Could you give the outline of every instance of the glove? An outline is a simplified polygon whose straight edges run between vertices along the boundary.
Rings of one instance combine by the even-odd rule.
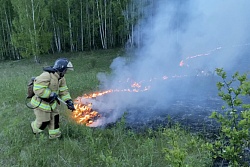
[[[66,101],[68,109],[72,111],[76,110],[75,109],[73,101],[71,99]]]
[[[49,97],[49,103],[51,103],[55,101],[53,100],[57,100],[58,95],[54,92],[52,92]]]

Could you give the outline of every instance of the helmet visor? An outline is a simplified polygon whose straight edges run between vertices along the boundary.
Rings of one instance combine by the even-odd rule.
[[[67,65],[67,69],[70,70],[74,71],[74,69],[72,63],[69,61]]]

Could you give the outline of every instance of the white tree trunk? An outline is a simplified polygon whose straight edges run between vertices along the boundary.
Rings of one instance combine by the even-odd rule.
[[[83,4],[82,0],[81,1],[80,3],[81,5],[80,11],[81,15],[80,17],[82,18],[80,18],[81,22],[81,27],[80,25],[81,29],[81,51],[84,51],[84,38],[83,40],[84,36],[83,32],[84,34],[83,20]]]
[[[32,16],[33,30],[34,32],[33,41],[35,45],[34,51],[35,50],[34,54],[36,54],[33,56],[37,57],[38,48],[37,37],[37,31],[36,24],[35,15],[34,0],[31,0],[31,4]],[[38,59],[36,58],[35,58],[36,60]],[[38,10],[37,8],[36,10]]]
[[[53,11],[51,11],[52,15],[52,19],[53,31],[54,41],[56,48],[57,51],[59,51],[59,45],[57,39],[58,39],[57,35],[56,26],[54,15]]]
[[[69,31],[70,43],[70,47],[72,53],[74,49],[73,39],[72,30],[71,15],[70,3],[69,0],[67,1],[68,3],[68,21]]]
[[[103,49],[107,49],[107,43],[106,30],[106,0],[104,0],[104,16],[105,18],[103,18],[103,16],[102,7],[99,7],[99,3],[98,0],[96,0],[97,10],[99,25],[99,31],[101,39],[102,47]]]

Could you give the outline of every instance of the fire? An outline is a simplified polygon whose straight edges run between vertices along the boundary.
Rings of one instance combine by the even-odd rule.
[[[180,61],[179,65],[182,66],[184,65],[184,61],[182,59],[181,62]]]
[[[140,88],[141,86],[141,84],[134,82],[136,83],[134,83],[130,86],[133,87]]]
[[[108,90],[101,92],[95,92],[91,94],[84,94],[84,96],[83,97],[87,99],[91,98],[95,98],[99,96],[101,96],[105,94],[107,94],[115,91],[111,89],[109,90]]]
[[[84,124],[87,126],[89,126],[94,123],[94,121],[98,119],[98,118],[102,116],[96,111],[92,109],[92,103],[86,102],[89,99],[95,99],[100,96],[104,96],[103,95],[115,92],[136,92],[134,93],[148,91],[150,88],[150,86],[146,86],[142,87],[141,83],[142,83],[142,81],[140,82],[135,82],[129,86],[131,86],[131,88],[123,89],[111,89],[104,91],[100,92],[96,92],[88,94],[85,94],[82,96],[77,97],[74,101],[75,111],[72,112],[73,116],[72,116],[75,121],[80,124]],[[170,77],[166,76],[164,76],[160,79],[165,80],[166,80]],[[170,78],[173,78],[184,77],[175,75],[171,77]],[[159,78],[154,78],[149,81],[156,80]]]
[[[215,48],[211,50],[206,53],[199,54],[192,56],[185,57],[187,58],[185,60],[192,59],[205,56],[208,56],[214,52],[222,49],[222,47],[219,47]],[[181,63],[180,61],[179,66],[184,66],[184,64],[186,64],[187,67],[189,65],[185,63],[184,62],[184,60],[181,60]]]
[[[92,103],[87,102],[83,102],[88,100],[86,99],[94,99],[98,97],[98,96],[102,96],[109,93],[116,92],[133,92],[146,91],[150,89],[150,87],[145,87],[144,89],[140,89],[141,85],[140,84],[135,82],[135,83],[130,86],[134,89],[122,89],[120,90],[116,89],[112,89],[100,92],[96,92],[89,94],[85,94],[81,97],[76,98],[74,101],[75,110],[72,112],[73,116],[72,116],[75,121],[80,124],[84,124],[87,126],[89,126],[94,123],[94,121],[98,119],[98,118],[102,116],[96,111],[92,109]]]
[[[214,53],[214,52],[218,52],[217,51],[229,48],[235,48],[249,46],[250,44],[250,43],[244,43],[246,44],[232,45],[234,46],[224,47],[220,46],[213,49],[209,51],[207,51],[207,53],[198,54],[193,56],[189,56],[184,59],[186,60],[185,61],[189,61],[187,60],[197,58],[199,57],[208,56]],[[183,67],[185,64],[188,68],[190,66],[185,62],[184,62],[184,60],[181,60],[179,64],[179,66]]]
[[[98,112],[93,110],[92,107],[92,103],[88,103],[84,104],[79,101],[81,101],[81,97],[78,97],[75,101],[74,103],[75,109],[73,112],[73,119],[76,120],[77,123],[82,124],[86,124],[84,125],[88,126],[93,123],[95,119],[96,119],[101,116],[100,115]]]
[[[150,90],[151,87],[149,86],[142,86],[142,83],[147,81],[142,81],[138,82],[133,82],[130,86],[130,88],[124,89],[111,89],[104,91],[96,92],[88,94],[85,94],[82,96],[77,97],[74,101],[75,110],[73,113],[73,118],[76,122],[80,124],[84,124],[87,126],[89,126],[95,122],[101,115],[96,111],[92,109],[92,103],[86,102],[87,101],[91,99],[96,99],[97,97],[105,95],[110,93],[119,92],[133,92],[135,93],[140,92],[144,92]],[[160,80],[166,80],[170,78],[177,78],[186,77],[185,75],[181,76],[182,75],[175,75],[170,77],[166,76],[162,76],[161,78],[157,78],[149,79],[151,80],[146,83],[153,81],[154,80],[162,79]]]
[[[92,109],[92,103],[84,102],[82,101],[87,101],[87,99],[94,99],[100,96],[111,93],[116,92],[142,92],[147,91],[151,88],[150,84],[146,86],[142,87],[143,83],[144,85],[155,80],[159,80],[157,79],[164,80],[179,78],[188,77],[188,75],[174,75],[172,76],[163,76],[160,78],[152,78],[148,81],[143,80],[143,81],[138,82],[134,82],[132,78],[127,78],[126,83],[131,83],[130,88],[124,89],[111,89],[104,91],[91,93],[89,94],[85,94],[81,97],[78,97],[75,101],[75,109],[76,109],[73,113],[73,119],[75,119],[77,123],[84,124],[87,126],[89,126],[94,123],[94,121],[98,119],[98,118],[102,116],[96,111]],[[189,60],[200,57],[207,56],[211,55],[212,53],[217,51],[223,49],[222,47],[218,47],[211,50],[206,53],[198,54],[193,56],[189,56],[185,58],[185,61],[183,60],[180,61],[179,66],[185,66],[189,67],[189,65],[185,62]],[[197,75],[207,76],[212,74],[208,70],[208,72],[201,70]],[[233,46],[234,47],[246,46],[250,45],[250,43],[246,43],[248,44]],[[121,82],[123,81],[118,81]]]

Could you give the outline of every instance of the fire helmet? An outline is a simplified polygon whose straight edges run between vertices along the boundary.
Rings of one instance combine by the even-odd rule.
[[[67,69],[72,70],[73,70],[73,66],[72,64],[68,59],[64,58],[60,58],[56,60],[54,64],[53,69],[54,69],[58,72],[59,72],[61,76],[62,73],[62,76],[66,73]]]

